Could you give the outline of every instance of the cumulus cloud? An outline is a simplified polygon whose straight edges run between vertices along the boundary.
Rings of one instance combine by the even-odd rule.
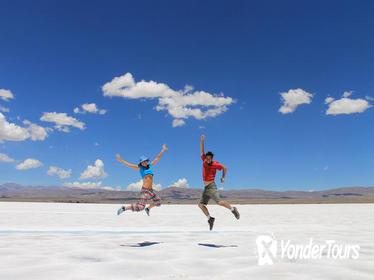
[[[188,188],[189,188],[189,185],[186,178],[182,178],[178,180],[168,187]]]
[[[62,185],[64,186],[74,188],[91,189],[96,189],[101,187],[102,183],[103,182],[80,182],[74,181],[76,182],[66,182]]]
[[[30,133],[27,129],[17,125],[13,123],[9,123],[5,118],[5,117],[1,112],[0,115],[0,143],[4,141],[4,140],[11,141],[23,141],[30,137]]]
[[[298,88],[299,89],[291,89],[287,92],[284,92],[280,93],[283,104],[278,111],[282,113],[282,114],[293,113],[299,105],[304,104],[310,104],[313,96],[312,94],[307,92],[302,89]]]
[[[355,99],[347,98],[352,95],[352,94],[351,90],[350,92],[344,92],[342,98],[337,100],[330,98],[328,103],[326,98],[325,102],[329,106],[326,112],[327,115],[350,114],[357,113],[361,113],[372,107],[368,101],[364,99]]]
[[[85,128],[85,123],[79,121],[75,118],[69,116],[65,113],[48,112],[44,112],[40,120],[43,121],[55,123],[55,128],[59,130],[59,131],[68,132],[70,131],[69,126],[75,127],[81,129],[79,130],[84,130]]]
[[[72,170],[73,169],[65,170],[63,169],[58,167],[52,166],[50,166],[49,170],[47,172],[48,175],[51,176],[56,175],[60,177],[58,178],[64,179],[69,178],[71,174]]]
[[[7,157],[9,156],[3,153],[0,153],[0,161],[3,162],[14,162],[15,160],[9,157]]]
[[[2,89],[0,89],[0,98],[5,101],[9,101],[9,99],[13,99],[14,97],[14,96],[10,90]]]
[[[138,181],[139,182],[129,184],[126,189],[128,191],[140,191],[142,187],[143,183],[143,180],[142,180]],[[154,184],[153,187],[154,190],[158,191],[162,189],[162,185],[160,184]]]
[[[16,168],[18,170],[25,170],[30,169],[37,168],[43,165],[40,161],[36,159],[28,158],[23,162],[17,165]]]
[[[0,111],[4,112],[5,113],[11,112],[10,111],[10,109],[5,107],[0,106]]]
[[[84,172],[80,175],[79,180],[92,179],[106,178],[107,177],[107,173],[104,170],[104,164],[102,160],[98,159],[97,159],[94,166],[91,166],[89,165]]]
[[[97,114],[97,113],[101,115],[105,114],[107,111],[104,109],[98,109],[96,104],[94,103],[87,103],[82,105],[81,106],[82,110],[81,111],[79,107],[74,108],[74,113],[79,113],[84,114],[88,112],[88,113],[92,113]]]
[[[118,77],[107,83],[102,87],[103,95],[111,97],[116,96],[131,99],[137,99],[141,98],[150,99],[158,99],[158,104],[155,110],[160,111],[165,110],[174,118],[173,123],[173,127],[184,125],[183,119],[186,119],[192,117],[199,120],[211,117],[215,117],[223,113],[228,110],[228,106],[234,103],[234,100],[230,97],[226,97],[222,94],[216,95],[203,91],[193,91],[193,87],[188,85],[187,84],[183,90],[174,90],[164,83],[159,83],[152,81],[147,82],[143,80],[136,83],[131,73],[126,73],[125,75]]]
[[[5,140],[10,141],[23,141],[29,138],[34,141],[39,140],[44,140],[48,135],[47,131],[50,129],[42,127],[27,120],[22,122],[28,127],[22,127],[16,124],[8,122],[5,117],[1,112],[0,114],[0,143]]]

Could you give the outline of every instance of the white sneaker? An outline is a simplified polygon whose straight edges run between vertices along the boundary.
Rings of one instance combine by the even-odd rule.
[[[123,205],[122,207],[118,209],[117,214],[118,215],[119,215],[123,212],[125,211]]]

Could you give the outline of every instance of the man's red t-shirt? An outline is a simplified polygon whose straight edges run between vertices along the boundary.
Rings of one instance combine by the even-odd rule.
[[[210,164],[206,163],[205,159],[206,157],[204,153],[201,157],[201,158],[203,161],[203,180],[206,181],[213,181],[215,180],[216,170],[222,170],[224,166],[219,163],[216,161],[212,161],[212,163]]]

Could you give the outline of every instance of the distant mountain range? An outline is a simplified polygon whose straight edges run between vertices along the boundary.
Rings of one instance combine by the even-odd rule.
[[[374,203],[374,187],[345,187],[335,189],[319,191],[270,191],[257,189],[239,190],[225,190],[219,191],[221,198],[233,203],[253,203],[251,204],[289,203]],[[90,203],[130,203],[137,200],[139,196],[139,192],[127,191],[114,191],[99,189],[89,189],[73,188],[61,186],[35,186],[29,187],[11,183],[0,185],[0,201],[34,201],[57,202]],[[169,187],[158,192],[164,203],[190,204],[197,203],[203,189]]]

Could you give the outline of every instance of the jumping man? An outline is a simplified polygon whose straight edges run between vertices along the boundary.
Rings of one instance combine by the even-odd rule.
[[[139,171],[143,180],[143,185],[140,194],[140,200],[136,203],[132,204],[128,206],[122,206],[117,212],[118,215],[127,210],[130,210],[138,212],[145,210],[148,216],[152,207],[161,205],[161,201],[159,197],[153,189],[152,187],[153,183],[153,167],[158,161],[161,157],[164,152],[167,148],[164,143],[162,150],[156,158],[151,162],[148,157],[142,156],[139,161],[138,165],[131,164],[125,161],[117,154],[117,160],[121,162],[127,166],[136,170]],[[147,201],[152,201],[149,206],[145,208]]]
[[[223,171],[221,181],[223,184],[225,179],[227,168],[221,164],[216,161],[213,161],[213,153],[211,152],[204,153],[204,140],[206,136],[202,135],[200,148],[201,152],[201,158],[203,161],[203,179],[205,187],[198,205],[207,217],[210,230],[212,230],[214,224],[215,218],[210,216],[209,212],[206,206],[211,198],[219,205],[231,210],[231,211],[238,220],[240,215],[236,207],[232,207],[228,202],[221,200],[215,182],[215,177],[217,169]]]

